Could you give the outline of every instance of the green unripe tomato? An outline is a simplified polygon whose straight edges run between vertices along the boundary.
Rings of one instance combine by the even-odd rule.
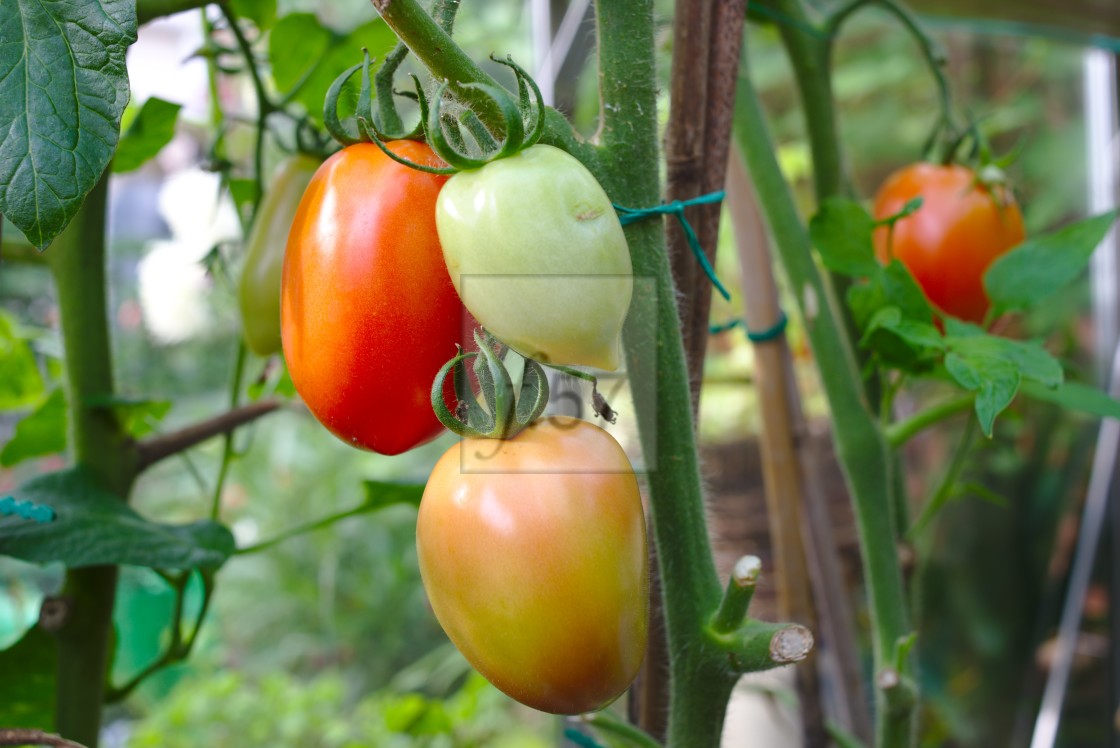
[[[319,161],[308,155],[298,154],[286,158],[279,166],[261,203],[247,242],[247,253],[238,288],[238,299],[242,319],[244,340],[250,351],[261,356],[267,356],[281,351],[280,302],[282,273],[285,249],[291,225],[302,196],[319,165]]]
[[[626,239],[610,199],[591,173],[573,156],[555,147],[537,144],[517,154],[453,176],[442,189],[436,208],[437,230],[449,272],[465,306],[493,335],[522,354],[547,363],[592,366],[610,370],[618,368],[621,331],[633,292],[632,266]]]

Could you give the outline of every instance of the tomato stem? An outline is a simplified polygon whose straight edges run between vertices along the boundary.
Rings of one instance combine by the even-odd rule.
[[[975,393],[962,395],[925,409],[906,419],[895,422],[885,429],[885,436],[890,446],[894,449],[898,449],[923,430],[965,411],[969,410],[975,402]]]
[[[720,606],[713,618],[711,629],[718,634],[729,634],[741,626],[750,606],[762,568],[761,560],[757,556],[749,555],[739,559],[733,568]]]
[[[853,501],[870,604],[873,651],[876,671],[892,666],[897,641],[910,631],[902,577],[895,547],[890,454],[887,443],[866,397],[850,341],[830,304],[819,302],[827,297],[825,285],[813,258],[810,238],[775,157],[772,142],[758,96],[748,76],[740,76],[734,132],[756,186],[757,193],[787,275],[794,288],[831,410],[837,451]],[[880,748],[908,745],[913,709],[890,709],[884,688],[877,689],[877,735]]]

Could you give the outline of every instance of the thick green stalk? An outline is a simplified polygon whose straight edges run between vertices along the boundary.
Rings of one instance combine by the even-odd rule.
[[[833,99],[831,76],[831,43],[825,30],[819,28],[807,14],[801,0],[764,0],[781,18],[778,25],[797,82],[803,108],[812,157],[815,190],[818,200],[842,194],[847,191],[839,139],[838,124]]]
[[[776,159],[764,114],[752,84],[743,76],[738,89],[735,136],[751,174],[784,267],[799,304],[832,413],[834,437],[852,498],[860,535],[860,545],[870,602],[875,668],[878,673],[893,667],[897,642],[909,633],[906,604],[894,540],[889,474],[890,456],[886,442],[866,399],[852,351],[838,314],[830,307],[821,275],[812,257],[810,240]],[[882,748],[909,745],[912,721],[910,708],[890,708],[885,690],[877,689],[877,744]]]
[[[106,172],[70,224],[47,251],[57,290],[65,355],[73,461],[93,471],[110,490],[126,501],[135,473],[135,451],[110,408],[89,406],[91,399],[113,394],[113,381],[106,295],[105,220],[108,176]],[[56,634],[58,653],[56,697],[56,729],[63,735],[93,748],[97,744],[104,690],[109,664],[111,621],[117,574],[116,566],[102,566],[68,571],[63,591],[68,614]]]
[[[730,671],[726,655],[702,634],[722,595],[711,552],[704,515],[688,379],[671,274],[661,221],[646,221],[626,227],[637,283],[624,335],[631,384],[644,451],[648,465],[652,521],[661,573],[670,656],[670,708],[668,746],[718,746],[729,693],[737,677]],[[639,207],[659,204],[660,196],[652,3],[647,0],[601,0],[596,6],[598,28],[603,155],[600,179],[616,204]]]

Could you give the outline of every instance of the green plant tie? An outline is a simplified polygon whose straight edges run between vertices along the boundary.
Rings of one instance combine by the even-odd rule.
[[[563,735],[571,742],[583,748],[605,748],[592,738],[573,728],[566,728]]]
[[[788,323],[788,318],[784,312],[780,312],[779,319],[771,326],[758,332],[745,329],[746,337],[753,343],[763,343],[772,341],[778,338],[784,333]],[[710,334],[719,334],[741,326],[745,327],[741,319],[737,318],[725,323],[713,325],[709,328]]]
[[[684,214],[686,207],[718,203],[723,200],[725,192],[718,191],[687,200],[661,204],[650,208],[629,208],[612,204],[619,213],[620,223],[625,226],[651,216],[664,215],[672,215],[677,218],[686,236],[690,249],[709,279],[725,300],[730,300],[730,294],[718,279],[712,266],[700,245],[697,235]]]
[[[56,514],[51,507],[30,501],[19,501],[11,496],[0,499],[0,516],[17,516],[40,523],[47,523],[56,520]]]

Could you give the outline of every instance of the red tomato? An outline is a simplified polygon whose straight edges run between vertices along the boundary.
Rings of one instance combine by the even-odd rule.
[[[1025,236],[1022,215],[1009,190],[999,187],[990,189],[977,183],[975,173],[964,166],[918,163],[906,167],[889,177],[876,196],[874,212],[875,219],[883,219],[900,212],[908,201],[920,195],[923,199],[922,206],[913,214],[896,222],[888,249],[888,231],[885,227],[875,230],[874,240],[878,258],[885,264],[893,255],[908,268],[932,303],[948,314],[973,322],[981,322],[990,306],[983,286],[983,274],[994,259],[1022,242]]]
[[[624,451],[608,433],[588,422],[556,415],[536,422],[510,440],[466,438],[449,449],[437,463],[428,481],[418,513],[417,542],[420,570],[433,610],[447,634],[473,666],[501,690],[525,704],[549,713],[576,714],[601,708],[619,696],[633,680],[644,657],[647,634],[649,576],[644,516],[636,479]]]
[[[346,147],[320,166],[300,202],[288,239],[283,270],[281,320],[284,353],[294,385],[313,414],[334,434],[351,445],[389,455],[401,453],[437,436],[443,429],[431,409],[431,385],[440,367],[456,353],[463,310],[445,265],[435,226],[435,201],[446,178],[414,170],[390,160],[374,145],[365,143]],[[388,147],[412,161],[436,165],[439,161],[424,143],[395,140]]]

